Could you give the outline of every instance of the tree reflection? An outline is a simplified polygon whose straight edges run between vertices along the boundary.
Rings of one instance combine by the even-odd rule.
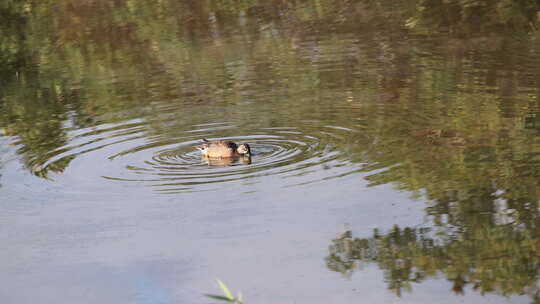
[[[418,283],[431,277],[443,276],[452,283],[452,290],[458,294],[464,293],[466,285],[482,293],[495,292],[506,296],[528,293],[536,302],[540,293],[537,284],[540,273],[539,265],[540,251],[538,220],[534,220],[536,226],[531,229],[526,228],[528,221],[523,222],[516,218],[509,223],[497,224],[504,217],[516,216],[512,214],[501,215],[472,207],[468,210],[461,210],[460,214],[469,220],[461,225],[452,225],[450,220],[444,224],[436,225],[431,228],[401,228],[397,226],[383,235],[376,230],[371,238],[354,238],[351,232],[344,236],[333,240],[326,261],[329,269],[349,275],[361,264],[376,263],[383,271],[389,289],[398,295],[411,290],[411,283]]]
[[[294,108],[288,101],[274,107],[275,117],[267,117],[269,123],[286,117],[293,121],[305,118],[306,113],[322,121],[338,120],[347,127],[356,127],[350,122],[363,120],[371,143],[363,139],[360,147],[341,146],[336,148],[350,151],[355,162],[368,164],[365,169],[394,168],[370,177],[372,184],[395,183],[413,191],[427,187],[433,196],[439,187],[427,182],[434,177],[454,185],[469,183],[476,177],[498,176],[496,189],[512,189],[512,199],[538,197],[536,180],[538,170],[537,149],[527,144],[540,133],[538,118],[538,71],[519,61],[540,50],[538,33],[529,32],[519,41],[504,32],[519,28],[532,29],[537,21],[538,1],[461,1],[302,1],[247,2],[118,0],[112,1],[23,1],[3,1],[0,5],[0,78],[0,122],[7,134],[18,138],[19,152],[26,167],[34,174],[45,177],[49,171],[62,172],[74,157],[55,158],[70,141],[70,126],[74,129],[144,117],[150,124],[149,133],[167,132],[160,125],[163,113],[156,113],[148,106],[150,102],[171,105],[182,103],[190,106],[219,101],[222,105],[233,104],[238,98],[261,93],[242,89],[258,87],[295,101]],[[315,92],[320,101],[324,90],[332,93],[332,102],[351,109],[341,117],[328,117],[327,108],[321,102],[312,103],[305,92]],[[330,33],[355,37],[324,43]],[[341,68],[325,69],[326,59],[343,63]],[[367,110],[362,102],[366,97],[380,103]],[[516,188],[511,181],[518,176],[528,181]],[[386,109],[379,104],[397,104]],[[492,179],[483,178],[486,186]],[[447,35],[449,29],[457,35]]]
[[[509,0],[489,1],[491,2],[476,0],[471,1],[451,0],[447,1],[443,0],[420,0],[415,2],[415,6],[414,15],[408,20],[408,24],[412,27],[419,27],[426,31],[430,28],[445,28],[451,31],[461,33],[484,31],[489,30],[494,31],[499,30],[518,29],[527,30],[534,26],[537,21],[537,12],[540,7],[540,1],[534,0],[525,0],[517,1]]]

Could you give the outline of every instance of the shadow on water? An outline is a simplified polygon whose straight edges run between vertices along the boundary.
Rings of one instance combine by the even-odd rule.
[[[429,228],[404,227],[367,238],[353,238],[351,231],[334,240],[326,263],[330,269],[349,274],[361,263],[376,263],[384,272],[390,289],[399,294],[412,284],[440,275],[451,281],[457,294],[468,284],[480,292],[496,292],[504,295],[528,293],[537,302],[540,178],[540,33],[536,31],[539,1],[401,1],[281,1],[234,3],[207,1],[24,1],[0,3],[0,126],[3,136],[10,137],[25,171],[52,182],[66,180],[84,173],[87,179],[71,186],[75,192],[91,183],[103,183],[105,193],[120,184],[136,185],[157,193],[177,194],[186,192],[219,191],[231,186],[276,184],[281,188],[318,183],[322,193],[341,180],[365,177],[370,186],[388,184],[430,200],[427,212],[434,222]],[[254,152],[251,162],[209,163],[201,159],[195,148],[202,138],[231,140],[250,143]],[[5,167],[0,162],[0,178]]]

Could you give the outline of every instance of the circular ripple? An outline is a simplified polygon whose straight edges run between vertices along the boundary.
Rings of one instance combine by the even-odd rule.
[[[359,166],[352,164],[343,150],[350,142],[352,136],[359,136],[354,130],[337,126],[309,127],[318,123],[306,121],[302,127],[263,128],[250,130],[251,134],[236,137],[218,136],[230,129],[238,130],[235,125],[224,123],[192,126],[188,131],[180,132],[179,136],[148,135],[146,125],[134,122],[116,126],[103,126],[99,128],[73,135],[69,145],[51,152],[43,160],[34,166],[36,171],[57,167],[55,164],[68,162],[84,154],[95,162],[104,158],[108,160],[107,172],[100,175],[110,180],[122,182],[138,182],[151,187],[158,191],[173,193],[185,191],[201,191],[214,189],[218,186],[241,180],[253,183],[261,182],[262,177],[275,176],[284,180],[283,186],[309,183],[344,176],[360,170]],[[221,139],[250,144],[252,151],[252,158],[224,159],[203,159],[195,147],[201,143],[202,138],[213,140]]]

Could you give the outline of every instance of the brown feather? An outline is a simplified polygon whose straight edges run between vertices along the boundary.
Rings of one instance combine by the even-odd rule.
[[[228,141],[214,141],[212,142],[206,142],[202,144],[199,148],[201,151],[203,156],[212,158],[233,157],[239,156],[237,150],[237,146],[234,142]]]

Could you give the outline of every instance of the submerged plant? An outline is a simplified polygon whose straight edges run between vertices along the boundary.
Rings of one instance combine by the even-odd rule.
[[[238,296],[234,297],[232,293],[225,283],[222,281],[218,279],[216,281],[219,287],[223,293],[223,295],[205,294],[206,296],[217,300],[224,301],[237,304],[243,304],[241,292],[238,292]]]

